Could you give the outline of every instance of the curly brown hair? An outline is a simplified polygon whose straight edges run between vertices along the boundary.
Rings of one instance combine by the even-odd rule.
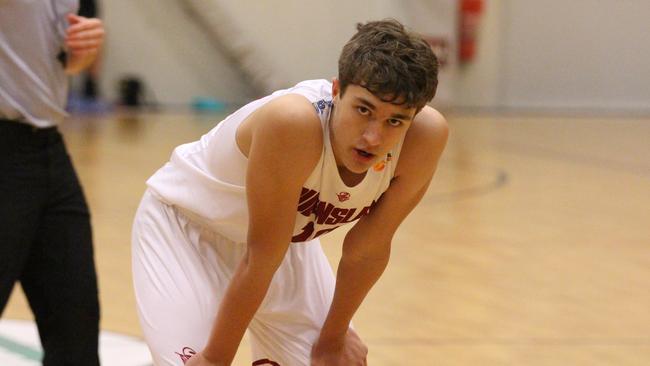
[[[400,23],[392,18],[379,21],[373,21],[357,25],[357,32],[344,46],[338,62],[341,96],[345,91],[346,87],[351,84],[362,86],[384,101],[416,108],[419,110],[435,96],[438,82],[438,60],[425,40],[419,35],[409,31]]]

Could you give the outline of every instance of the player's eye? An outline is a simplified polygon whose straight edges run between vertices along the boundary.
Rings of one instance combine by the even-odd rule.
[[[370,114],[370,109],[367,108],[363,106],[358,106],[357,109],[358,113],[365,116]]]
[[[398,119],[389,119],[388,122],[391,126],[396,127],[398,127],[402,125],[403,123],[403,121]]]

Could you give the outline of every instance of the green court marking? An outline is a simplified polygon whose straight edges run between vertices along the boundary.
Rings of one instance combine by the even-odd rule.
[[[25,345],[19,343],[7,338],[0,336],[0,349],[4,349],[12,353],[20,355],[27,359],[41,362],[42,356],[42,352],[38,350]]]

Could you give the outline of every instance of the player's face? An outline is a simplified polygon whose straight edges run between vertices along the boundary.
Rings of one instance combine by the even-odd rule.
[[[348,85],[343,96],[340,95],[338,80],[334,79],[333,86],[334,109],[331,118],[331,138],[334,155],[339,169],[343,168],[353,173],[358,174],[364,173],[375,164],[385,159],[388,152],[403,138],[415,115],[417,109],[383,101],[366,89],[357,85]]]

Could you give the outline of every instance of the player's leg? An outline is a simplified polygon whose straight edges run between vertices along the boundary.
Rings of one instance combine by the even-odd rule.
[[[275,365],[288,366],[309,365],[311,349],[318,337],[332,301],[335,283],[333,272],[318,240],[314,240],[306,243],[291,244],[286,256],[275,275],[266,297],[249,328],[251,337],[254,365]]]
[[[146,192],[135,218],[133,230],[133,272],[138,312],[145,338],[157,366],[183,365],[186,360],[205,346],[221,299],[236,267],[244,253],[245,246],[236,244],[203,230],[170,207],[162,203]]]
[[[33,146],[31,127],[20,125],[16,122],[0,120],[0,314],[2,314],[13,288],[21,273],[30,249],[32,245],[41,211],[41,203],[46,196],[46,169],[41,165],[42,155],[38,146]]]
[[[48,172],[48,196],[34,243],[20,280],[35,317],[44,351],[43,365],[98,365],[99,307],[97,284],[94,263],[89,211],[78,180],[59,134],[55,133],[49,137],[47,162]]]

